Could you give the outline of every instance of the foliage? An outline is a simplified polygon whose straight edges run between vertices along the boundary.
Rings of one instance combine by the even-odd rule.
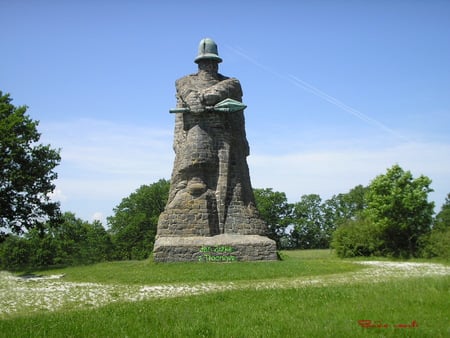
[[[112,244],[109,236],[99,221],[95,221],[91,224],[78,218],[72,213],[66,212],[63,216],[64,222],[58,227],[49,227],[49,236],[53,238],[56,245],[56,254],[53,261],[53,264],[67,265],[88,264],[105,261],[111,258],[112,252]]]
[[[450,192],[447,196],[445,201],[441,208],[441,211],[436,215],[434,223],[433,230],[445,230],[449,228],[450,228]]]
[[[29,266],[29,261],[31,256],[30,243],[22,238],[18,236],[10,234],[4,238],[3,242],[0,243],[0,269],[10,270],[14,270],[20,268]]]
[[[387,255],[408,257],[413,256],[417,256],[419,248],[418,244],[420,236],[429,232],[431,227],[434,203],[428,201],[428,193],[433,190],[429,187],[432,181],[427,177],[422,175],[414,180],[410,171],[404,171],[399,165],[395,165],[387,170],[386,174],[377,176],[371,183],[366,195],[367,207],[364,211],[365,216],[379,229],[383,243],[383,253]]]
[[[450,227],[446,227],[448,228],[441,230],[433,229],[429,235],[424,236],[423,241],[423,245],[422,256],[426,258],[437,257],[444,258],[442,259],[450,260]]]
[[[267,223],[269,230],[269,235],[268,237],[276,241],[278,248],[283,248],[282,241],[286,236],[286,227],[291,223],[292,211],[292,204],[288,203],[285,193],[273,191],[272,187],[265,189],[255,189],[253,190],[258,210],[263,220]]]
[[[357,255],[374,255],[410,257],[419,255],[420,247],[420,238],[430,232],[434,205],[433,202],[428,202],[428,193],[433,190],[429,187],[431,181],[428,177],[422,176],[414,179],[410,171],[404,171],[399,165],[395,165],[387,170],[386,174],[377,176],[371,183],[366,191],[364,202],[368,204],[362,211],[358,213],[356,218],[345,223],[334,233],[333,246],[341,257],[349,257]]]
[[[325,225],[322,210],[322,202],[320,196],[315,194],[311,194],[309,195],[303,195],[300,201],[294,204],[293,219],[294,228],[291,234],[296,248],[308,249],[315,248],[324,248],[328,247],[327,230],[324,226]]]
[[[23,236],[19,236],[10,234],[3,243],[0,243],[0,268],[12,270],[43,267],[88,264],[105,261],[111,258],[113,249],[110,238],[100,222],[95,221],[91,224],[75,217],[73,213],[66,212],[62,215],[61,220],[55,227],[51,222],[47,222],[42,229],[33,229]]]
[[[325,215],[325,220],[332,223],[334,229],[341,224],[354,219],[367,207],[366,202],[365,195],[368,188],[358,184],[347,193],[341,193],[332,197],[323,204],[323,211]]]
[[[434,225],[431,233],[423,235],[421,239],[422,243],[422,255],[425,257],[441,257],[447,260],[450,260],[450,194],[448,194],[446,198],[445,202],[440,211],[436,216],[434,221]]]
[[[331,238],[334,231],[339,225],[355,219],[365,207],[365,200],[364,195],[367,188],[358,185],[347,193],[335,195],[331,198],[323,202],[320,196],[316,194],[303,195],[300,201],[294,204],[292,220],[294,227],[290,234],[291,240],[295,248],[300,248],[304,249],[317,248],[317,249],[330,247]]]
[[[107,232],[99,221],[89,223],[78,218],[72,213],[66,212],[56,221],[49,221],[37,228],[30,229],[27,233],[19,236],[12,234],[5,236],[4,242],[0,244],[0,268],[16,270],[18,269],[57,266],[68,266],[88,264],[115,259],[140,259],[148,257],[154,242],[159,214],[163,210],[168,196],[169,182],[165,180],[161,180],[149,186],[143,186],[124,200],[115,210],[116,214],[108,219],[112,228]]]
[[[41,135],[37,130],[38,122],[31,119],[26,113],[27,107],[16,107],[11,104],[11,100],[8,94],[3,94],[0,90],[0,219],[0,231],[0,240],[6,236],[5,230],[19,234],[42,224],[49,219],[56,219],[59,215],[59,203],[51,202],[49,195],[56,186],[51,182],[57,178],[57,174],[53,170],[60,162],[59,150],[51,149],[49,145],[37,144]]]
[[[373,256],[382,255],[381,249],[383,242],[381,239],[381,235],[378,228],[374,226],[372,222],[366,218],[361,216],[355,219],[350,219],[340,225],[333,234],[331,245],[336,251],[336,253],[339,257],[344,258],[360,256]]]
[[[396,256],[422,255],[426,257],[438,256],[449,259],[450,237],[450,194],[434,222],[434,229],[430,232],[430,223],[433,204],[427,202],[430,180],[422,176],[418,179],[413,179],[410,173],[395,165],[387,174],[378,176],[368,188],[358,185],[345,194],[338,194],[323,202],[320,196],[314,194],[302,196],[300,201],[294,204],[288,203],[284,192],[275,192],[271,189],[254,189],[255,199],[261,216],[269,225],[270,237],[276,240],[279,248],[327,248],[331,245],[340,257],[381,255]],[[19,236],[9,233],[0,244],[0,268],[7,269],[88,264],[115,259],[140,259],[148,257],[152,249],[155,237],[158,218],[166,203],[169,187],[169,181],[161,180],[148,186],[143,185],[119,204],[114,210],[114,216],[107,218],[111,229],[107,232],[99,222],[90,223],[79,219],[72,213],[66,213],[57,221],[48,221],[39,227],[29,229],[26,234]],[[413,242],[414,254],[409,253],[410,244],[406,236]],[[395,244],[394,238],[400,239],[400,244]],[[177,265],[173,265],[177,275],[179,271]],[[195,274],[203,276],[199,271]]]
[[[143,185],[128,197],[124,198],[121,202],[114,210],[114,215],[107,219],[110,228],[110,232],[115,249],[115,259],[146,259],[152,250],[155,238],[158,220],[160,214],[163,210],[167,201],[170,184],[167,180],[162,179],[157,182],[150,185]]]

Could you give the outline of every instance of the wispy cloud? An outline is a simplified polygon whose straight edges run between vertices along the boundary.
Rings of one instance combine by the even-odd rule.
[[[49,143],[54,147],[60,147],[62,160],[60,166],[56,168],[60,178],[56,181],[57,188],[52,196],[61,202],[64,211],[73,211],[85,219],[91,219],[93,214],[111,215],[113,207],[119,204],[122,198],[126,197],[141,185],[150,184],[161,178],[169,178],[174,155],[172,148],[173,131],[129,124],[125,125],[108,121],[87,119],[73,121],[41,124],[44,143]]]
[[[59,176],[54,196],[61,201],[64,211],[73,211],[80,217],[90,220],[99,218],[103,219],[112,214],[112,209],[141,185],[154,183],[161,178],[169,178],[172,170],[174,154],[172,148],[173,131],[169,130],[149,128],[136,125],[121,125],[117,123],[92,120],[80,120],[75,122],[48,124],[43,125],[46,137],[45,141],[62,148],[62,162],[58,170]],[[283,152],[266,151],[264,144],[252,144],[252,148],[257,150],[248,159],[253,188],[270,188],[285,192],[292,203],[298,201],[303,194],[320,194],[325,199],[335,194],[346,192],[358,184],[367,185],[374,178],[396,163],[413,173],[415,177],[424,174],[433,180],[432,187],[436,191],[429,196],[437,202],[437,208],[444,202],[446,194],[450,192],[450,145],[443,143],[392,142],[374,144],[369,140],[360,140],[355,147],[355,140],[329,140],[330,146],[324,147],[325,138],[320,144],[311,144],[302,148],[283,147]],[[295,135],[279,135],[279,142],[286,145],[294,142]]]
[[[302,90],[312,94],[324,100],[346,112],[358,119],[400,139],[407,140],[405,136],[396,131],[380,121],[352,107],[333,96],[328,94],[297,76],[292,74],[284,74],[265,65],[255,59],[239,48],[237,48],[227,45],[226,47],[236,54],[240,56],[264,71],[289,83]]]
[[[407,140],[405,137],[396,131],[390,128],[381,122],[344,103],[336,98],[326,93],[303,80],[296,76],[290,74],[289,76],[293,84],[298,87],[324,100],[345,111],[355,117],[366,123],[374,126],[398,138],[402,139]]]
[[[450,153],[450,145],[435,143],[405,143],[392,146],[387,146],[369,150],[359,147],[357,149],[348,147],[335,148],[331,151],[321,149],[317,150],[312,149],[298,152],[294,151],[278,155],[261,153],[250,156],[249,161],[253,187],[271,187],[276,190],[285,192],[292,202],[298,201],[301,195],[314,193],[320,195],[324,198],[328,198],[335,194],[348,192],[352,188],[358,184],[367,185],[378,175],[386,173],[386,169],[397,163],[405,170],[410,170],[415,178],[424,174],[433,180],[432,187],[435,191],[429,197],[437,202],[437,208],[444,201],[446,194],[450,192],[450,159],[445,155]]]
[[[44,126],[47,137],[54,146],[60,146],[62,150],[62,164],[96,173],[107,174],[123,174],[144,175],[150,172],[158,172],[160,167],[172,156],[171,145],[172,131],[148,128],[135,125],[126,125],[105,121],[82,119],[81,120],[62,123],[47,124]]]

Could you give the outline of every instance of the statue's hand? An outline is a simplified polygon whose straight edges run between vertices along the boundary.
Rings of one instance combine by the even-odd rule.
[[[204,110],[204,105],[202,102],[202,98],[199,92],[193,91],[186,97],[185,101],[188,105],[190,109],[191,112],[199,112],[203,110]]]
[[[216,87],[211,87],[203,91],[203,101],[206,106],[213,106],[219,102],[223,100],[222,93],[218,91]]]

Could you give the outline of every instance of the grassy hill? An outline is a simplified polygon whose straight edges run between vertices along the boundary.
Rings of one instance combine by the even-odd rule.
[[[362,336],[411,337],[448,337],[450,332],[450,266],[441,264],[380,261],[340,260],[327,250],[283,252],[284,260],[279,262],[189,263],[156,264],[150,260],[105,263],[88,266],[38,272],[43,278],[22,278],[3,272],[0,276],[0,337],[358,337]]]

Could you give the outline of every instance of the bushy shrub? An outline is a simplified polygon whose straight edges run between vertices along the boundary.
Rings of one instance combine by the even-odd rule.
[[[333,234],[331,246],[335,249],[338,256],[342,258],[361,256],[381,255],[382,253],[383,242],[381,238],[381,232],[374,224],[367,219],[360,217],[356,219],[348,221],[339,226]]]
[[[446,198],[445,203],[442,205],[441,210],[436,216],[434,221],[433,230],[421,238],[422,256],[427,258],[436,257],[440,257],[450,261],[450,194],[448,194]]]
[[[450,260],[450,227],[444,229],[435,229],[428,235],[423,237],[421,242],[422,246],[422,250],[421,255],[425,258],[439,257],[446,260]]]
[[[0,245],[0,269],[13,270],[20,270],[30,268],[39,268],[53,266],[64,266],[89,264],[109,260],[112,255],[113,249],[110,237],[99,221],[95,221],[91,224],[75,217],[73,213],[63,213],[60,224],[56,225],[47,222],[42,230],[33,229],[21,237],[10,233]]]
[[[11,234],[6,237],[4,241],[0,243],[0,269],[7,270],[16,270],[25,267],[29,266],[30,254],[30,243],[23,238],[16,235]]]

